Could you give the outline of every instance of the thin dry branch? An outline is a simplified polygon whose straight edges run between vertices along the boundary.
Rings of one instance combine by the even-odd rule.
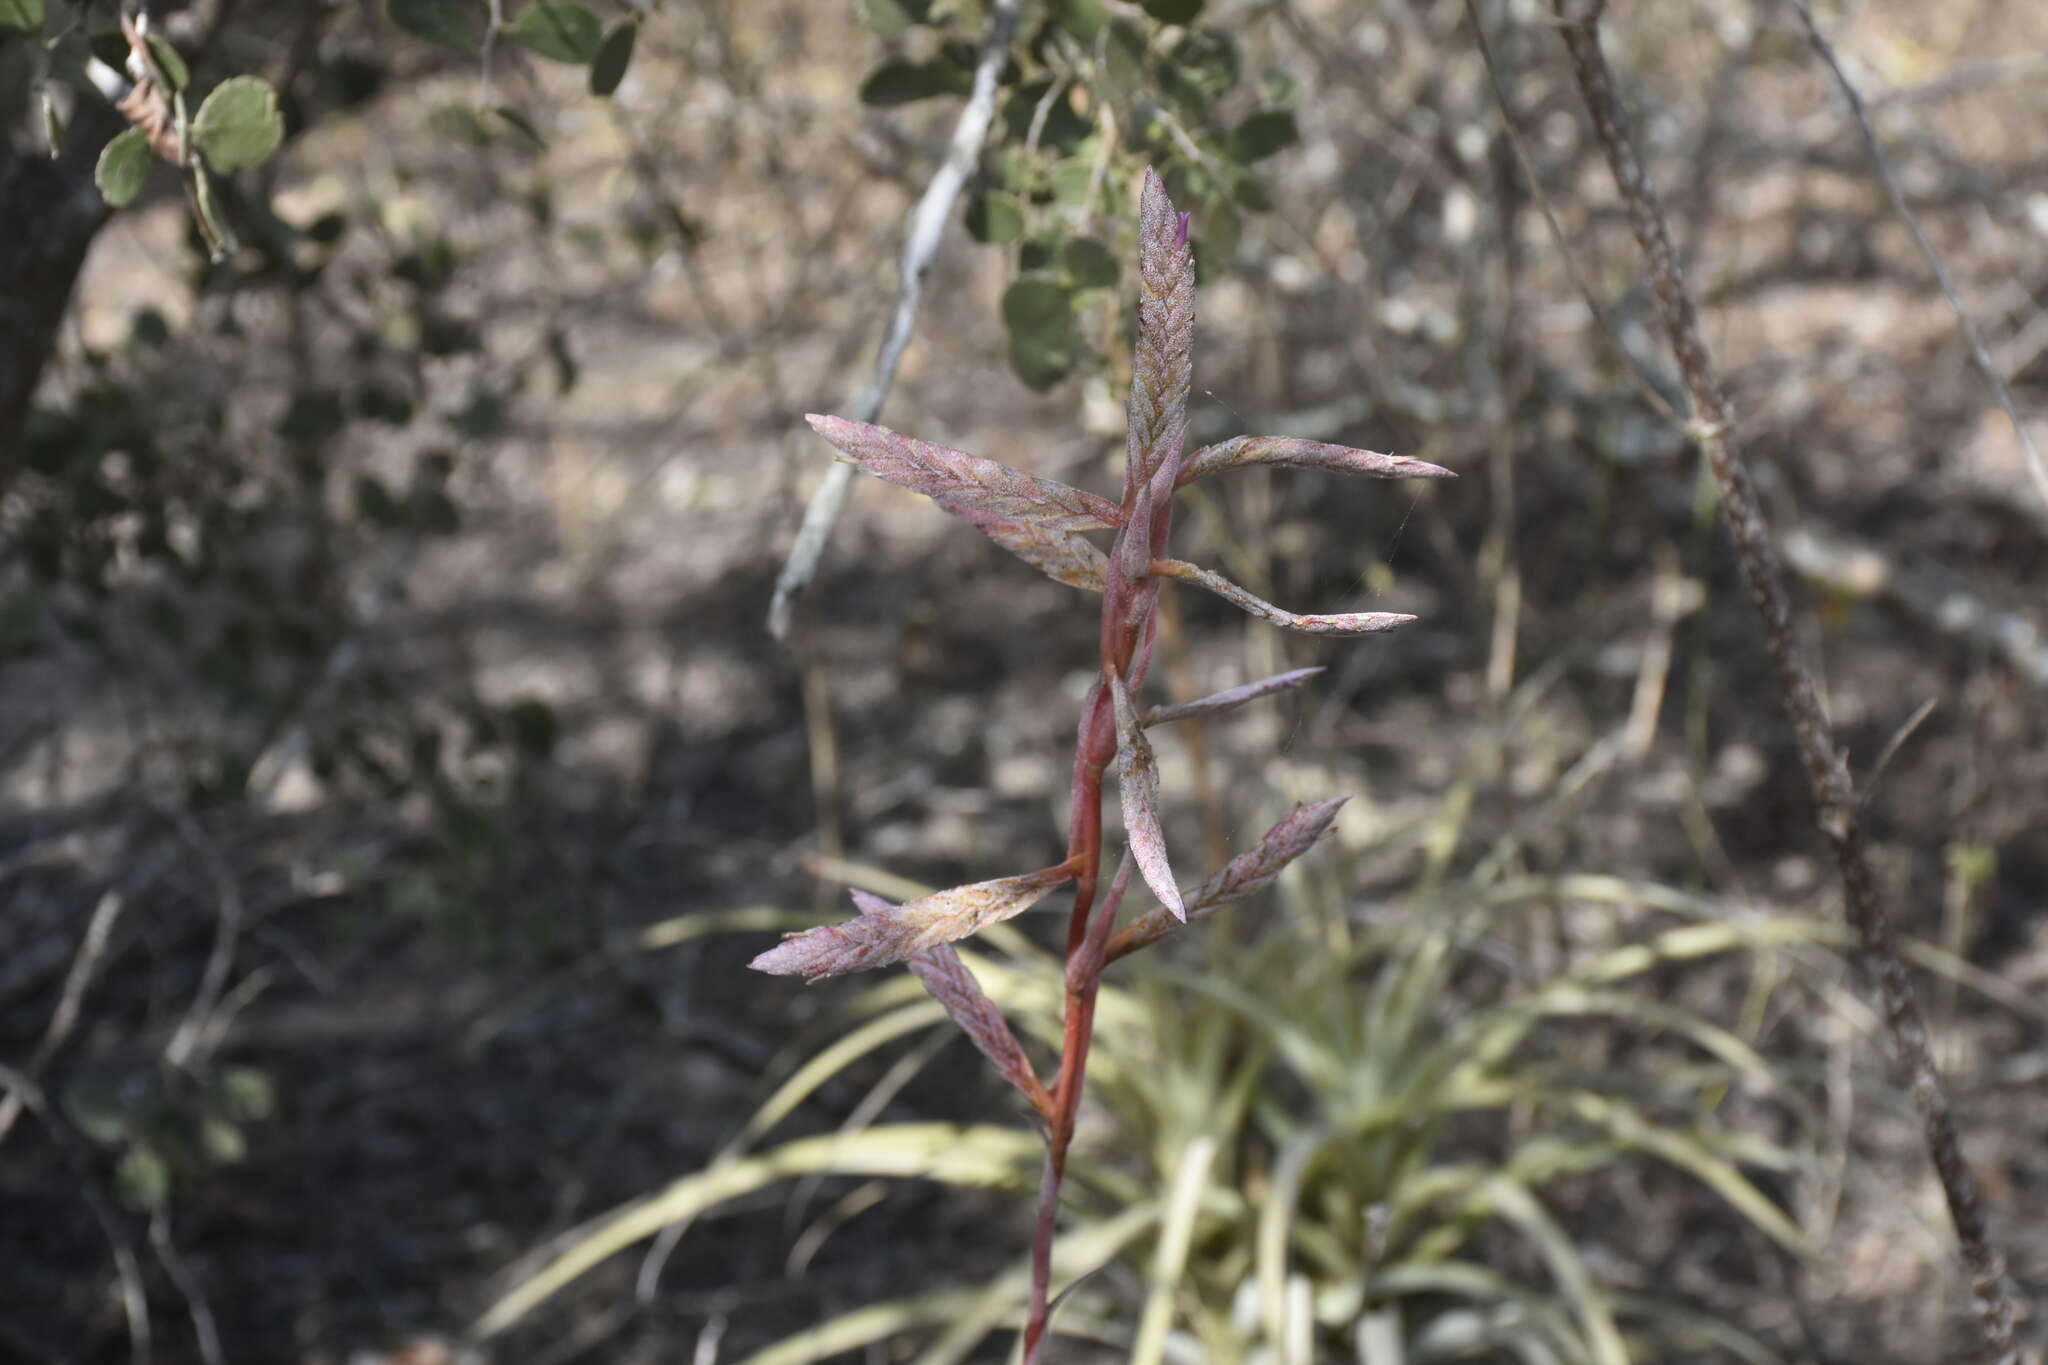
[[[1842,67],[1830,42],[1821,32],[1805,0],[1788,0],[1803,24],[1814,49],[1840,88],[1893,208],[1908,229],[1918,250],[1930,267],[1943,294],[1958,319],[1973,358],[2012,427],[2037,494],[2048,509],[2048,468],[2019,412],[1998,365],[1993,360],[1981,332],[1940,256],[1912,211],[1871,122],[1861,95]]]
[[[995,112],[997,81],[1007,57],[1019,15],[1019,0],[995,0],[969,98],[953,133],[946,157],[910,215],[900,262],[899,288],[888,331],[878,355],[874,376],[846,408],[857,421],[872,422],[878,417],[910,335],[921,301],[923,280],[936,252],[953,204],[978,159]],[[796,599],[813,577],[848,495],[853,467],[834,463],[808,505],[795,542],[775,585],[768,615],[768,629],[778,639],[787,638]]]
[[[1979,1190],[1964,1159],[1948,1095],[1933,1058],[1928,1034],[1858,827],[1854,789],[1844,756],[1836,744],[1816,685],[1793,640],[1792,610],[1779,563],[1749,472],[1728,440],[1731,417],[1661,210],[1635,152],[1627,114],[1599,43],[1599,5],[1553,0],[1562,39],[1651,277],[1659,313],[1694,407],[1689,433],[1704,453],[1716,482],[1746,587],[1761,618],[1781,700],[1790,714],[1822,830],[1835,849],[1848,914],[1876,983],[1895,1056],[1922,1119],[1924,1136],[1948,1205],[1972,1289],[1982,1341],[1998,1365],[2016,1365],[2014,1310],[2005,1283],[2003,1258],[1990,1241]]]

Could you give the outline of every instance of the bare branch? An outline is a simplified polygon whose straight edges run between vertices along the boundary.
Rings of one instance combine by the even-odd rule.
[[[1915,245],[1929,265],[1964,334],[1974,360],[2012,426],[2037,494],[2048,509],[2048,468],[2027,427],[1975,321],[1940,256],[1913,213],[1871,123],[1859,91],[1843,69],[1831,44],[1820,30],[1805,0],[1788,0],[1806,28],[1812,46],[1839,86],[1893,207],[1910,232]]]
[[[1834,847],[1848,913],[1876,982],[1895,1056],[1922,1118],[1924,1138],[1944,1192],[1972,1288],[1982,1340],[1999,1365],[2015,1365],[2013,1304],[2006,1289],[2003,1257],[1991,1243],[1979,1191],[1963,1155],[1947,1092],[1935,1065],[1927,1031],[1855,818],[1856,802],[1847,764],[1834,739],[1812,675],[1794,645],[1789,598],[1750,474],[1728,440],[1731,417],[1661,210],[1632,145],[1627,114],[1600,46],[1597,19],[1578,15],[1572,0],[1554,0],[1564,44],[1650,274],[1661,318],[1696,411],[1690,434],[1700,447],[1715,478],[1746,586],[1761,618],[1780,697],[1790,715],[1823,832]]]
[[[874,376],[847,407],[858,419],[871,421],[878,416],[911,333],[921,301],[922,284],[961,188],[978,160],[995,112],[998,83],[1018,20],[1020,0],[994,0],[969,99],[957,122],[946,157],[909,216],[899,266],[899,287],[888,331],[879,352]],[[768,629],[778,639],[787,638],[796,597],[810,583],[848,495],[851,469],[834,464],[808,504],[798,535],[775,585],[768,615]]]

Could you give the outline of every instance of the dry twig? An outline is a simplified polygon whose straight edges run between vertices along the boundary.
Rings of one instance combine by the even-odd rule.
[[[1843,69],[1831,44],[1820,30],[1805,0],[1788,0],[1807,31],[1810,42],[1839,87],[1893,207],[1910,232],[1916,246],[1929,265],[1942,292],[1958,319],[1974,360],[2012,426],[2030,476],[2044,506],[2048,508],[2048,468],[2022,418],[1998,365],[1994,363],[1982,334],[1945,265],[1911,209],[1873,127],[1860,94]]]
[[[2006,1289],[2002,1257],[1990,1241],[1979,1191],[1964,1159],[1948,1095],[1933,1058],[1928,1034],[1858,827],[1854,790],[1845,759],[1835,741],[1814,680],[1794,643],[1791,607],[1781,569],[1749,472],[1727,439],[1732,420],[1659,204],[1634,150],[1627,114],[1599,43],[1599,5],[1552,0],[1573,70],[1648,267],[1661,318],[1694,408],[1689,434],[1700,447],[1714,476],[1746,586],[1760,616],[1781,699],[1791,717],[1822,830],[1835,849],[1848,915],[1875,979],[1895,1057],[1909,1085],[1960,1244],[1960,1253],[1972,1286],[1981,1337],[1992,1360],[2015,1365],[2013,1305]]]
[[[995,112],[997,84],[1018,20],[1019,0],[996,0],[969,97],[957,123],[945,158],[909,217],[900,264],[899,288],[889,327],[877,359],[874,376],[845,409],[859,421],[873,423],[885,401],[920,306],[924,277],[934,258],[954,202],[977,161]],[[812,579],[849,492],[853,466],[834,463],[808,505],[795,542],[776,583],[768,615],[768,629],[778,639],[787,638],[796,599]]]

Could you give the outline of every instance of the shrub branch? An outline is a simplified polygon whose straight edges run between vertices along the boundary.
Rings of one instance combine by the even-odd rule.
[[[1660,208],[1633,148],[1628,117],[1599,44],[1598,5],[1553,0],[1563,42],[1650,274],[1659,313],[1695,411],[1687,431],[1709,462],[1748,592],[1760,617],[1780,698],[1790,715],[1822,831],[1833,846],[1845,892],[1846,912],[1875,979],[1896,1063],[1910,1088],[1956,1232],[1984,1346],[1998,1365],[2015,1365],[2014,1310],[2005,1285],[2002,1256],[1990,1241],[1980,1194],[1964,1158],[1949,1098],[1933,1059],[1928,1034],[1855,818],[1854,788],[1844,756],[1835,741],[1815,683],[1793,640],[1792,613],[1781,570],[1749,472],[1729,441],[1730,415]]]

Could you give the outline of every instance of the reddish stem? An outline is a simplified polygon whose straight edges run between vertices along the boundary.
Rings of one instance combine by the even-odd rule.
[[[1119,906],[1132,869],[1126,858],[1098,910],[1094,900],[1101,862],[1103,774],[1116,754],[1117,740],[1109,677],[1116,673],[1135,691],[1149,661],[1152,619],[1160,584],[1140,578],[1128,581],[1120,570],[1121,553],[1112,554],[1099,640],[1100,674],[1086,701],[1077,737],[1069,827],[1069,862],[1076,864],[1076,893],[1067,936],[1063,1041],[1046,1137],[1047,1156],[1035,1218],[1030,1303],[1023,1339],[1023,1365],[1034,1365],[1049,1324],[1051,1259],[1060,1194],[1084,1084],[1098,990]],[[1134,515],[1142,491],[1135,481],[1128,482],[1125,509],[1130,520],[1120,535],[1142,537],[1150,560],[1162,554],[1172,520],[1172,493],[1181,457],[1176,449],[1154,475],[1149,525]]]

